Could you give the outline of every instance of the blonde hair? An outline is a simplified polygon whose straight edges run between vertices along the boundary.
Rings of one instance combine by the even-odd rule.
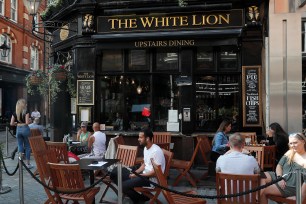
[[[20,121],[21,121],[20,115],[21,116],[22,114],[22,117],[25,113],[26,109],[26,103],[25,99],[19,99],[16,104],[16,112],[17,120]]]
[[[304,134],[302,133],[293,133],[289,135],[289,137],[293,137],[297,139],[305,142],[304,145],[304,150],[306,150],[306,138]],[[288,163],[290,164],[292,163],[294,158],[295,152],[290,148],[288,157],[289,157]]]

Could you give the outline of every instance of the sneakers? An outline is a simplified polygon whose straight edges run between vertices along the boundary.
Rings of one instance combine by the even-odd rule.
[[[34,166],[31,164],[26,164],[26,165],[28,169],[32,169]]]

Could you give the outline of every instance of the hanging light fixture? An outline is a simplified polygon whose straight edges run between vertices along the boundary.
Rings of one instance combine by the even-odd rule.
[[[142,87],[139,85],[136,90],[138,94],[141,94],[142,92]]]
[[[3,43],[0,47],[1,50],[2,48],[1,56],[3,57],[7,57],[9,54],[10,48],[8,44],[7,45],[7,40],[5,39]]]

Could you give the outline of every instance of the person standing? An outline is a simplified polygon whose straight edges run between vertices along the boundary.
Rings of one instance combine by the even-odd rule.
[[[231,121],[226,119],[222,121],[213,139],[212,144],[211,161],[216,162],[220,155],[223,155],[228,149],[229,151],[228,141],[228,137],[229,136],[225,135],[231,131]]]
[[[26,99],[19,99],[16,104],[16,110],[13,114],[11,118],[10,125],[13,126],[17,126],[16,133],[17,142],[18,148],[18,152],[23,154],[25,150],[26,162],[26,164],[28,168],[33,168],[33,167],[30,163],[30,155],[31,151],[29,142],[28,138],[30,135],[30,129],[28,125],[30,123],[29,116],[29,112],[27,112],[27,104],[25,100]]]
[[[144,131],[139,133],[138,142],[145,147],[144,150],[144,161],[142,164],[135,172],[143,176],[149,178],[153,182],[158,183],[155,177],[155,173],[151,161],[151,157],[157,165],[161,165],[163,173],[165,169],[165,158],[162,149],[157,145],[152,143],[153,136],[153,132],[149,129],[145,129]],[[131,173],[129,176],[129,178],[122,183],[122,189],[123,193],[129,197],[134,203],[144,202],[150,199],[142,194],[137,193],[134,189],[134,187],[150,186],[149,182]]]
[[[40,118],[41,116],[40,112],[36,109],[38,108],[36,106],[35,109],[31,114],[31,118],[34,120],[36,118]]]
[[[239,133],[235,133],[229,137],[229,142],[230,150],[223,155],[220,156],[217,161],[216,166],[216,172],[219,172],[231,174],[241,174],[245,175],[258,174],[260,173],[260,169],[258,163],[254,157],[244,154],[243,151],[245,140]]]

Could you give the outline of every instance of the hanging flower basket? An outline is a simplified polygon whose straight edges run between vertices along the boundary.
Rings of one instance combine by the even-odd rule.
[[[56,71],[58,72],[54,72],[53,75],[54,78],[59,81],[65,81],[67,78],[67,72],[65,71]]]
[[[43,79],[42,77],[36,76],[30,76],[29,81],[30,84],[33,85],[37,85],[41,83],[42,83]]]

